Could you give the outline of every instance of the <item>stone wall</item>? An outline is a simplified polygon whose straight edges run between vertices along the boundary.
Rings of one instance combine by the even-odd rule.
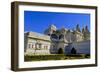
[[[41,55],[50,54],[49,50],[50,50],[51,41],[49,36],[47,36],[40,34],[32,32],[27,32],[29,33],[25,33],[24,36],[24,50],[25,54],[32,55]]]
[[[71,43],[70,42],[68,46],[66,46],[65,51],[66,54],[70,54],[71,53],[71,49],[74,47],[75,48],[77,53],[82,54],[90,54],[90,40],[86,40],[86,41],[77,42]]]

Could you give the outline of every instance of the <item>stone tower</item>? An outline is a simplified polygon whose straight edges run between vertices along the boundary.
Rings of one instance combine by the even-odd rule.
[[[90,38],[90,33],[88,27],[89,26],[84,26],[86,27],[82,29],[83,39],[85,40],[89,40]]]
[[[74,42],[78,42],[83,40],[83,35],[80,29],[79,24],[76,25],[76,29],[77,30],[73,31],[73,34]]]
[[[57,29],[56,26],[52,24],[53,25],[48,26],[50,27],[48,28],[44,31],[44,34],[49,35],[53,34]]]
[[[79,24],[77,24],[76,27],[76,31],[81,32],[80,29]]]

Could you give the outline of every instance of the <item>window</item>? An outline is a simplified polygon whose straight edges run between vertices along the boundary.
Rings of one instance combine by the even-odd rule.
[[[59,39],[65,38],[63,37],[65,36],[61,34],[59,37]]]
[[[44,48],[45,50],[45,45]]]
[[[51,37],[51,38],[56,39],[58,38],[56,34],[52,34]]]
[[[31,44],[28,44],[28,48],[31,48]]]
[[[46,49],[48,49],[48,46],[46,46]]]
[[[34,44],[32,44],[32,48],[34,48]]]
[[[48,48],[48,46],[44,45],[44,50],[47,50]]]
[[[55,45],[53,45],[52,48],[55,48]]]
[[[35,48],[37,48],[37,44],[35,44]]]
[[[29,43],[28,46],[28,48],[34,48],[35,47],[33,43]]]
[[[39,48],[41,48],[41,44],[38,44]]]

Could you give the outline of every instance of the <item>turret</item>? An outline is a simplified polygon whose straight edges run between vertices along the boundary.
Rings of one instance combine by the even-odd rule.
[[[86,29],[82,28],[82,32],[84,35],[85,30]]]
[[[82,29],[82,32],[84,40],[89,40],[90,38],[90,33],[88,27],[89,26],[84,26],[86,27]]]
[[[68,30],[66,28],[63,27],[61,28],[61,32],[64,36]]]
[[[57,29],[56,30],[56,26],[54,26],[53,24],[48,27],[50,28],[47,28],[44,32],[44,34],[49,35],[53,34]]]
[[[81,32],[80,29],[79,24],[77,24],[76,27],[76,31]]]
[[[85,31],[86,33],[90,33],[88,29],[88,26],[85,26]]]

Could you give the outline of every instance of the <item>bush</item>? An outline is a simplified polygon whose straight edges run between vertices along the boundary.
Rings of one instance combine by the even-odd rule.
[[[71,54],[76,54],[76,49],[73,47],[71,50]]]
[[[58,54],[64,54],[64,52],[62,48],[61,47],[58,51]]]
[[[70,58],[73,57],[77,59],[82,58],[82,59],[86,58],[90,58],[90,55],[84,54],[69,54],[65,56]]]
[[[86,58],[90,58],[90,54],[86,54],[85,57]]]

